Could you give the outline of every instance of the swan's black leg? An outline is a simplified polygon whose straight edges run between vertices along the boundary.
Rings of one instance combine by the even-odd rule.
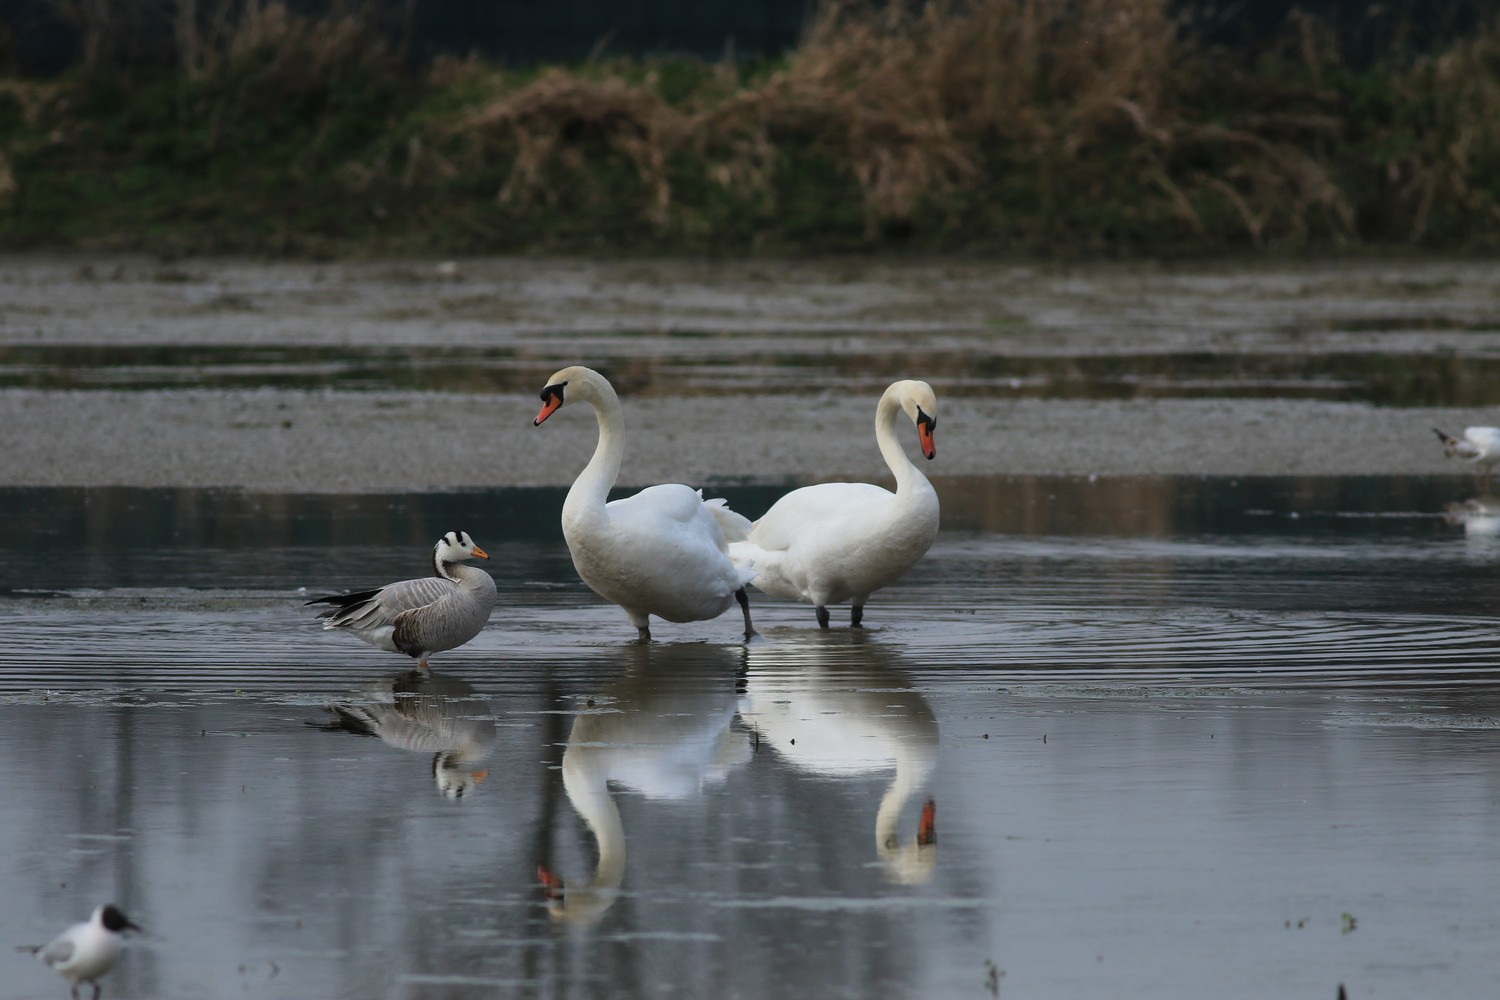
[[[735,593],[735,596],[742,609],[745,627],[745,639],[748,641],[756,635],[751,622],[750,606],[747,593],[744,587],[740,587]]]
[[[638,642],[643,644],[651,642],[651,636],[649,626],[638,626]]]
[[[815,607],[816,614],[818,623],[820,627],[825,629],[829,628],[829,613],[826,607],[820,605]]]
[[[863,609],[863,605],[857,604],[851,606],[851,627],[857,628],[862,626]]]

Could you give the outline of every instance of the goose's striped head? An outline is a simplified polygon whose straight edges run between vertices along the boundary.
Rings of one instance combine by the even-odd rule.
[[[437,542],[434,549],[434,563],[438,565],[445,563],[460,562],[475,558],[489,559],[488,554],[473,542],[470,536],[465,531],[450,531]]]

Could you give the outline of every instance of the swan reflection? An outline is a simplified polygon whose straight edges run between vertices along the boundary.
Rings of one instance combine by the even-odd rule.
[[[427,670],[409,670],[363,685],[361,699],[327,706],[334,718],[322,728],[373,737],[402,750],[433,754],[431,765],[434,782],[442,795],[454,800],[463,798],[487,777],[488,770],[477,767],[490,753],[496,740],[495,724],[488,702],[479,695],[473,685],[458,677]]]
[[[742,718],[759,740],[797,770],[822,777],[845,779],[894,772],[874,812],[875,851],[887,879],[900,884],[921,884],[931,879],[936,858],[935,803],[922,795],[936,767],[939,731],[932,709],[904,672],[888,663],[895,655],[857,633],[814,636],[815,641],[752,648],[741,710]],[[916,817],[902,826],[910,806]]]
[[[558,921],[587,923],[599,919],[615,901],[625,873],[626,835],[612,784],[654,800],[685,799],[719,783],[751,757],[749,734],[733,727],[737,706],[736,673],[742,653],[714,646],[676,644],[669,646],[633,646],[621,651],[629,672],[591,697],[573,724],[562,759],[563,785],[569,800],[597,841],[598,862],[588,882],[566,882],[543,864],[537,874],[547,893],[549,913]],[[704,671],[704,661],[722,657],[723,664]]]
[[[1467,547],[1471,550],[1471,554],[1488,556],[1500,547],[1500,500],[1492,497],[1477,497],[1461,502],[1449,504],[1445,510],[1445,520],[1448,524],[1463,527]]]

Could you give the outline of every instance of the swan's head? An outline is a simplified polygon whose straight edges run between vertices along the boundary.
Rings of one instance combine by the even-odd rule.
[[[598,402],[614,393],[608,380],[596,371],[583,366],[571,366],[554,373],[548,380],[540,394],[542,406],[533,422],[534,426],[540,425],[554,412],[567,403],[582,401]]]
[[[894,832],[888,832],[881,840],[878,846],[886,877],[894,883],[910,885],[923,884],[931,879],[936,859],[935,802],[929,798],[925,803],[920,816],[916,835],[913,841],[903,844]]]
[[[917,427],[920,447],[925,458],[930,459],[935,457],[936,398],[933,390],[927,382],[919,380],[905,380],[893,384],[887,391],[899,401],[902,409]]]
[[[463,531],[450,531],[437,542],[434,549],[434,562],[439,564],[465,561],[474,558],[489,559],[488,554],[473,542],[469,535]]]

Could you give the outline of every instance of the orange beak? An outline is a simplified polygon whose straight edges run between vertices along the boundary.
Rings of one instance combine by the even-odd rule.
[[[919,846],[928,846],[934,844],[936,839],[935,826],[935,802],[929,798],[924,806],[919,821],[916,841]]]
[[[477,784],[484,782],[490,772],[486,769],[472,771],[470,777]]]
[[[934,439],[935,423],[929,419],[918,421],[917,425],[920,446],[925,458],[932,460],[935,456],[935,444]]]
[[[539,864],[537,868],[537,877],[548,899],[556,899],[561,897],[563,890],[563,881],[543,865]]]
[[[543,404],[533,422],[534,426],[538,426],[562,405],[564,401],[564,389],[567,382],[546,385],[539,394]]]
[[[540,410],[534,420],[534,426],[538,426],[543,422],[554,412],[561,406],[562,402],[561,398],[555,395],[549,397]]]
[[[472,550],[472,556],[489,560],[490,556],[486,552],[477,546],[474,546]]]

